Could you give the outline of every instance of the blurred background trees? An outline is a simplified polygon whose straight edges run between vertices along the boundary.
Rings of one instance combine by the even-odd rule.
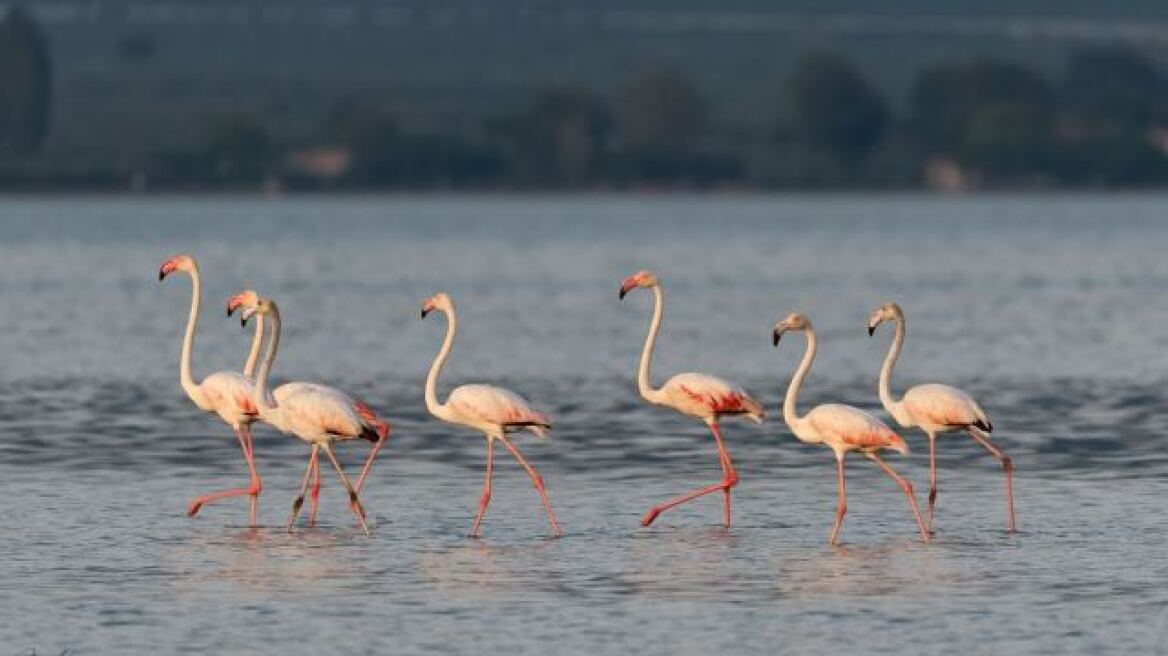
[[[0,8],[0,157],[31,155],[38,151],[47,133],[50,110],[51,72],[46,42],[30,15],[18,6],[5,9]]]

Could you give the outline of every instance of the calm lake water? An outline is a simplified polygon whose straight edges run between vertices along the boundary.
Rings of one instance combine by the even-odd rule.
[[[0,654],[323,653],[709,654],[713,653],[1163,653],[1168,639],[1168,528],[1162,509],[1168,480],[1168,220],[1168,196],[862,196],[552,197],[25,199],[0,201],[0,494],[5,523],[0,545]],[[196,377],[240,365],[249,340],[221,311],[227,296],[249,285],[280,300],[286,327],[276,378],[328,382],[365,397],[395,428],[363,495],[374,526],[369,538],[356,527],[334,478],[325,472],[319,528],[281,531],[308,454],[304,444],[259,426],[256,450],[265,486],[257,531],[246,527],[246,500],[228,500],[188,520],[183,511],[193,496],[245,483],[247,470],[228,427],[192,406],[178,386],[178,352],[191,287],[183,275],[157,283],[159,263],[179,251],[198,256],[204,277],[204,311],[194,357]],[[974,393],[994,419],[996,440],[1015,458],[1019,534],[1006,534],[1001,469],[969,439],[955,435],[939,441],[941,491],[935,544],[919,544],[900,491],[861,457],[849,460],[849,510],[841,548],[826,545],[835,506],[834,464],[828,450],[797,442],[780,421],[779,402],[804,346],[800,336],[771,348],[770,327],[793,310],[813,317],[821,349],[800,403],[847,402],[879,412],[875,377],[892,335],[866,336],[866,315],[889,298],[906,307],[909,332],[895,386],[948,381]],[[532,486],[512,460],[497,459],[495,493],[480,541],[466,538],[479,497],[485,448],[482,436],[429,419],[422,403],[423,379],[445,329],[441,319],[418,320],[419,303],[437,290],[453,295],[462,327],[441,386],[487,381],[512,388],[552,415],[557,428],[546,443],[523,435],[516,442],[544,476],[566,535],[552,541]],[[637,522],[649,505],[719,477],[715,449],[703,425],[638,399],[633,380],[652,302],[645,292],[617,301],[619,280],[641,267],[658,272],[666,288],[665,323],[655,362],[657,384],[679,371],[704,371],[738,381],[764,402],[770,415],[764,427],[727,420],[727,445],[741,472],[732,530],[720,528],[720,499],[712,496],[667,513],[649,530]],[[908,432],[912,455],[887,459],[925,491],[928,446],[920,433]],[[340,456],[354,470],[366,445],[346,444]]]

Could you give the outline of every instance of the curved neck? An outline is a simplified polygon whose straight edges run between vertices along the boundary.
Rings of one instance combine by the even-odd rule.
[[[650,380],[650,370],[653,351],[662,320],[663,310],[663,293],[659,284],[652,287],[654,298],[654,308],[651,322],[644,346],[640,362],[638,374],[638,388],[641,395],[647,400],[655,403],[660,395],[660,390],[653,389]]]
[[[891,386],[892,371],[900,355],[905,335],[904,318],[900,317],[895,322],[895,333],[893,341],[883,363],[879,379],[879,397],[885,409],[892,414],[897,414],[894,408],[900,403],[892,396]]]
[[[253,400],[262,419],[270,423],[278,424],[273,415],[277,412],[278,408],[272,401],[267,389],[270,372],[278,351],[281,329],[281,322],[278,308],[274,301],[270,301],[270,335],[267,350],[257,375],[255,385],[253,389]]]
[[[790,383],[784,400],[783,413],[785,422],[793,429],[804,419],[797,414],[797,395],[811,367],[816,354],[817,342],[813,329],[809,327],[806,331],[807,344],[804,356]]]
[[[198,268],[195,264],[189,271],[192,282],[192,291],[188,321],[183,341],[180,359],[180,384],[190,399],[201,407],[203,403],[203,397],[201,389],[193,379],[191,369],[192,354],[196,327],[199,318],[201,299],[201,281]]]
[[[451,350],[457,327],[457,318],[453,306],[448,310],[443,310],[447,318],[447,328],[444,341],[430,368],[425,385],[425,404],[430,413],[439,417],[445,416],[445,405],[438,402],[436,394],[437,379]]]
[[[244,365],[243,372],[244,377],[249,378],[253,378],[256,369],[263,340],[263,333],[265,325],[265,320],[261,314],[256,317],[256,322],[254,334],[249,353]]]

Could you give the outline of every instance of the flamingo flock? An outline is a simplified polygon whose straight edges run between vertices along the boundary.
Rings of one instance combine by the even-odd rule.
[[[196,384],[192,372],[192,354],[201,305],[201,280],[197,262],[188,254],[167,259],[159,270],[159,281],[176,272],[188,273],[192,283],[190,308],[180,354],[180,386],[199,410],[215,414],[232,428],[243,452],[250,484],[197,497],[187,508],[192,518],[207,504],[231,497],[248,496],[251,526],[257,526],[257,505],[262,486],[255,459],[251,425],[262,422],[309,445],[308,463],[286,527],[294,530],[306,496],[310,503],[309,526],[315,526],[320,488],[320,452],[328,459],[349,499],[349,507],[363,532],[370,534],[368,516],[359,494],[390,432],[390,424],[366,403],[332,387],[310,382],[291,382],[269,390],[269,379],[280,345],[282,322],[277,301],[246,289],[228,299],[227,316],[239,313],[242,326],[255,319],[250,349],[241,372],[217,371]],[[1000,462],[1005,474],[1008,531],[1017,531],[1013,495],[1013,461],[990,438],[993,427],[988,415],[970,395],[954,387],[932,383],[912,387],[898,400],[891,391],[891,377],[905,340],[905,315],[899,305],[887,302],[872,313],[866,326],[870,337],[886,321],[895,324],[894,338],[879,374],[877,389],[882,406],[900,428],[920,428],[929,441],[929,488],[927,516],[921,515],[913,485],[881,458],[885,450],[908,455],[908,445],[888,424],[853,406],[835,403],[820,404],[800,416],[797,407],[799,393],[817,354],[817,339],[809,317],[794,312],[772,327],[773,346],[779,346],[783,334],[800,332],[807,336],[804,354],[791,379],[781,408],[784,423],[800,442],[828,446],[836,457],[838,501],[828,543],[838,544],[847,506],[845,460],[848,453],[859,452],[901,487],[923,543],[932,541],[937,494],[936,439],[940,434],[965,432]],[[495,443],[502,445],[531,478],[555,538],[562,534],[543,479],[515,445],[512,435],[525,430],[543,439],[552,428],[552,420],[515,392],[487,384],[465,384],[452,389],[443,403],[438,400],[437,381],[452,349],[458,323],[451,296],[440,292],[422,302],[421,318],[437,312],[446,316],[446,333],[425,380],[424,403],[429,413],[441,421],[474,429],[486,437],[486,461],[483,487],[469,536],[477,538],[491,498]],[[738,385],[711,375],[691,372],[677,374],[659,387],[652,386],[651,360],[663,317],[664,294],[660,279],[645,269],[623,279],[618,292],[622,300],[635,289],[648,289],[653,293],[653,312],[637,371],[638,394],[650,404],[664,406],[706,423],[714,441],[723,478],[652,506],[641,519],[641,526],[650,526],[662,513],[697,498],[722,492],[724,527],[731,526],[731,492],[740,481],[721,430],[721,418],[740,415],[763,425],[764,406]],[[353,483],[336,456],[334,444],[364,439],[372,445],[357,479]]]

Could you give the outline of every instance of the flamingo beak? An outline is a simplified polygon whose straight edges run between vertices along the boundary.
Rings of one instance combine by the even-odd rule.
[[[422,305],[420,313],[420,318],[425,319],[429,313],[433,311],[435,307],[434,303],[432,298],[426,300]]]
[[[623,300],[627,293],[638,286],[635,278],[631,277],[624,280],[619,289],[619,299]]]
[[[245,329],[249,320],[256,312],[255,307],[248,307],[243,310],[240,319],[241,327]]]
[[[867,329],[868,333],[870,337],[874,335],[876,327],[875,326],[869,325]]]
[[[226,310],[226,315],[229,317],[233,315],[234,311],[240,307],[243,303],[242,294],[238,294],[230,298],[227,303]]]
[[[158,280],[161,281],[165,279],[165,277],[177,269],[177,265],[176,260],[172,259],[164,262],[159,271]]]
[[[775,328],[773,332],[773,345],[776,346],[779,344],[783,331],[779,328]]]

